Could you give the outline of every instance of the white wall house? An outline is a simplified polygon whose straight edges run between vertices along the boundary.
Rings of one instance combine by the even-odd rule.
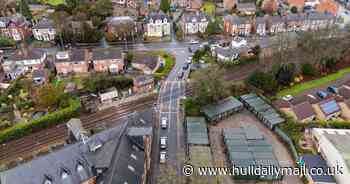
[[[161,37],[165,36],[170,35],[170,27],[171,27],[169,18],[162,12],[159,12],[155,13],[151,13],[148,17],[147,21],[146,22],[147,31],[146,32],[146,36],[151,37]]]
[[[205,32],[209,22],[207,16],[202,13],[197,13],[195,14],[191,14],[185,15],[183,16],[182,25],[183,30],[185,34],[190,34],[203,33]]]
[[[38,22],[38,23],[34,25],[32,30],[33,32],[34,37],[36,40],[45,41],[51,41],[55,39],[56,31],[56,30],[52,21],[47,19],[43,19]]]
[[[337,167],[341,169],[342,174],[335,174],[336,184],[348,184],[349,182],[350,174],[349,170],[350,166],[350,159],[348,155],[350,154],[350,130],[346,129],[334,129],[312,128],[312,136],[315,142],[318,152],[320,152],[322,156],[327,163],[328,167],[337,168]]]

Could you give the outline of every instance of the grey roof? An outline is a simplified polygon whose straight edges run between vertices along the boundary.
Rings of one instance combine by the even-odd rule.
[[[212,118],[220,114],[233,110],[237,108],[241,108],[243,105],[240,101],[235,98],[231,96],[230,96],[214,104],[207,105],[202,108],[201,110],[208,118]]]
[[[154,77],[151,75],[140,75],[134,78],[134,83],[137,85],[143,85],[150,84],[154,83]]]
[[[333,14],[325,12],[326,13],[316,12],[311,12],[313,13],[308,13],[307,16],[308,19],[313,20],[327,20],[336,19],[336,18]]]
[[[115,26],[120,26],[118,25],[123,24],[133,23],[135,22],[133,18],[129,16],[119,16],[115,17],[110,17],[106,18],[106,20],[108,23],[109,24]]]
[[[145,120],[142,124],[134,118],[124,118],[113,128],[107,130],[97,134],[89,138],[89,141],[101,142],[103,146],[94,152],[91,152],[88,145],[80,142],[66,146],[59,150],[38,158],[14,168],[0,173],[0,180],[2,184],[42,184],[47,175],[53,182],[53,184],[63,184],[70,183],[75,184],[80,183],[93,176],[93,172],[92,168],[95,166],[109,168],[107,172],[103,174],[103,179],[105,184],[118,183],[140,183],[143,172],[144,157],[144,153],[142,149],[138,149],[130,140],[138,136],[130,138],[127,133],[128,128],[136,126],[138,127],[145,126],[150,127],[152,122],[152,118],[149,111],[145,111],[140,115]],[[62,170],[66,170],[68,173],[68,181],[61,179]],[[79,171],[77,168],[78,163],[82,165],[84,169]],[[136,172],[130,172],[129,166],[135,168]],[[131,154],[135,155],[137,159],[131,158]]]
[[[236,55],[236,54],[240,54],[240,50],[238,49],[224,48],[220,47],[216,47],[214,50],[216,54],[221,55],[227,57],[232,57]]]
[[[85,61],[87,62],[88,60],[86,50],[82,49],[73,49],[69,51],[64,51],[60,53],[66,53],[68,54],[68,58],[60,59],[56,57],[55,62],[76,62]]]
[[[226,21],[228,21],[232,24],[238,24],[236,25],[243,24],[249,24],[251,21],[252,20],[248,17],[244,17],[233,15],[228,15],[224,17],[225,22]]]
[[[153,70],[157,67],[158,63],[159,56],[157,55],[150,54],[145,52],[135,52],[133,56],[132,63],[146,65],[149,69]]]
[[[275,16],[269,16],[269,20],[270,19],[272,24],[280,23],[284,23],[284,20],[281,16],[277,15]]]
[[[285,18],[285,19],[287,22],[292,21],[303,21],[307,18],[305,14],[288,14]]]
[[[52,29],[54,28],[54,24],[53,21],[45,18],[43,19],[41,19],[38,23],[33,26],[33,29]]]
[[[255,20],[256,20],[256,24],[265,24],[266,23],[266,19],[263,17],[256,17]]]
[[[27,49],[19,49],[15,51],[15,53],[10,56],[9,56],[8,60],[13,61],[31,60],[32,59],[40,59],[45,53],[46,52],[40,49],[33,48],[29,48]]]
[[[92,60],[99,60],[116,59],[120,59],[122,58],[122,54],[121,50],[117,49],[107,48],[105,49],[93,49],[92,52]]]
[[[256,7],[255,3],[237,3],[237,6],[236,7],[238,11],[256,11]]]
[[[309,103],[311,102],[306,101],[293,107],[293,110],[298,120],[303,120],[310,117],[315,116],[315,114],[314,109],[313,109],[311,104]]]
[[[32,73],[32,78],[46,78],[47,76],[47,71],[43,69],[37,69],[39,70],[34,70]]]
[[[152,12],[147,16],[146,21],[147,22],[151,21],[149,20],[152,19],[153,21],[157,20],[161,20],[163,21],[164,19],[168,19],[168,16],[161,11],[157,12]]]
[[[320,155],[316,155],[306,154],[307,155],[302,155],[301,158],[304,162],[305,166],[307,169],[316,168],[322,168],[326,171],[328,167],[326,162]],[[334,183],[336,182],[333,176],[325,174],[326,175],[316,175],[318,174],[312,175],[310,172],[310,176],[314,182],[319,183],[317,182],[324,183]]]
[[[199,145],[208,145],[209,143],[207,128],[205,119],[203,118],[205,117],[186,117],[187,133],[187,142],[188,144]]]
[[[198,13],[190,13],[183,15],[184,17],[185,22],[207,22],[208,20],[208,19],[207,15],[201,12],[196,12]]]

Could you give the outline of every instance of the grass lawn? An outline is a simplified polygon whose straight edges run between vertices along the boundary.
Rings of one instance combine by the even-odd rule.
[[[61,4],[65,4],[65,0],[41,0],[41,2],[54,6],[60,5]]]
[[[205,2],[202,7],[201,10],[202,8],[202,12],[203,11],[209,15],[212,15],[212,17],[215,13],[216,6],[215,5],[213,2]]]
[[[175,59],[174,57],[170,55],[165,53],[161,53],[162,58],[163,57],[165,61],[165,65],[164,67],[160,67],[154,74],[154,77],[158,80],[168,75],[172,69],[175,64]]]
[[[290,88],[280,91],[278,94],[279,97],[284,96],[289,94],[294,96],[299,94],[305,91],[310,89],[319,87],[328,83],[336,80],[341,78],[345,75],[350,73],[350,68],[347,68],[340,70],[336,73],[331,74],[326,76],[319,79],[314,80],[299,84],[296,85]]]

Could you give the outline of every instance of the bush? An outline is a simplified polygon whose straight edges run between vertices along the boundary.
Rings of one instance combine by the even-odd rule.
[[[155,79],[158,80],[159,80],[168,75],[174,66],[175,64],[175,58],[167,54],[162,54],[163,59],[164,57],[165,62],[165,66],[159,68],[154,74]]]
[[[307,63],[303,63],[301,66],[301,68],[302,74],[310,76],[314,76],[318,75],[318,70],[311,64]]]
[[[111,87],[115,87],[119,90],[123,90],[132,87],[133,83],[133,80],[130,78],[122,76],[112,76],[104,74],[95,74],[97,75],[92,75],[83,81],[84,85],[88,91],[94,93],[107,89]]]
[[[185,100],[184,105],[185,103],[185,108],[186,116],[198,116],[202,113],[200,113],[200,108],[199,104],[192,99],[193,98],[189,98]]]
[[[27,123],[28,122],[23,122],[19,123],[14,126],[4,130],[4,131],[0,132],[0,143],[1,143],[15,139],[17,139],[30,134],[31,133],[35,132],[48,127],[59,124],[73,117],[77,116],[81,107],[80,101],[77,99],[73,99],[75,100],[70,100],[70,106],[66,108],[59,111],[54,112],[39,118],[40,119],[33,120]]]
[[[5,37],[1,37],[0,35],[0,47],[12,47],[16,45],[16,42],[13,40]]]
[[[250,75],[247,81],[248,83],[249,84],[264,91],[265,92],[272,94],[273,94],[278,91],[279,85],[278,87],[278,83],[274,77],[273,74],[269,73],[265,73],[260,71],[257,71]]]

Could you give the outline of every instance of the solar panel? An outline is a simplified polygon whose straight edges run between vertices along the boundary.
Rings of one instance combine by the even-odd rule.
[[[332,113],[340,111],[340,107],[338,105],[335,100],[333,100],[328,102],[327,102],[320,105],[323,111],[327,114],[332,114]]]

